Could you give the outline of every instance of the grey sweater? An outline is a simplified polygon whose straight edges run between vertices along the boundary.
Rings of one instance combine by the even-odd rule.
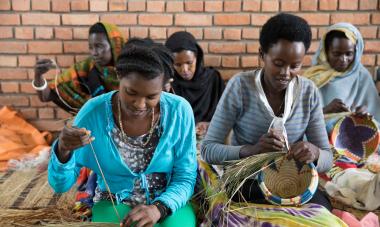
[[[239,152],[242,146],[250,144],[253,145],[257,143],[260,137],[268,131],[272,118],[268,113],[264,105],[259,99],[258,92],[255,86],[254,79],[256,75],[255,71],[238,73],[229,81],[225,90],[219,102],[202,145],[201,151],[202,157],[205,161],[211,164],[222,164],[226,161],[239,159]],[[308,141],[320,148],[320,155],[317,164],[317,168],[318,172],[326,172],[331,168],[333,160],[333,156],[329,146],[327,133],[325,127],[322,108],[318,95],[318,91],[313,82],[305,78],[299,76],[301,89],[299,97],[295,100],[291,114],[285,123],[288,139],[290,145],[303,140],[305,136]],[[233,132],[231,140],[231,145],[225,145],[224,142],[231,129]]]

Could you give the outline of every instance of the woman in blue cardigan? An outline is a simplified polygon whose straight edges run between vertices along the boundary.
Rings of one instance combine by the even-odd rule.
[[[191,206],[187,203],[193,192],[196,176],[196,156],[194,119],[191,107],[183,98],[163,92],[163,85],[168,82],[169,76],[165,72],[161,57],[164,46],[155,45],[151,47],[134,46],[124,49],[118,59],[116,67],[120,81],[119,91],[115,91],[93,98],[83,106],[75,119],[72,127],[66,126],[53,146],[48,172],[48,179],[50,184],[56,192],[66,192],[71,188],[77,178],[80,168],[84,166],[93,170],[97,175],[98,185],[95,192],[93,212],[93,222],[109,222],[120,223],[124,226],[130,226],[133,222],[138,226],[172,226],[179,223],[183,226],[195,226],[195,216]]]

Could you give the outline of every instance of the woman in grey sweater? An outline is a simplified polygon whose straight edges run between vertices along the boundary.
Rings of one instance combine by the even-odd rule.
[[[222,164],[230,160],[236,160],[261,153],[277,151],[288,150],[291,157],[302,163],[314,162],[319,173],[331,169],[333,157],[329,145],[323,117],[322,107],[318,97],[318,91],[312,81],[299,76],[305,54],[310,46],[311,38],[311,30],[306,21],[299,17],[288,14],[278,14],[267,21],[260,34],[260,57],[264,64],[263,69],[249,72],[239,73],[230,80],[220,100],[203,143],[201,152],[204,160],[211,164]],[[260,202],[264,198],[255,180],[251,180],[242,187],[241,191],[245,201]],[[318,190],[310,202],[318,203],[331,210],[331,205],[326,197]],[[232,129],[233,134],[230,145],[224,145],[225,138]]]

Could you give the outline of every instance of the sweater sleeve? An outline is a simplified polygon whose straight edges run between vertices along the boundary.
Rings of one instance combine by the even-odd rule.
[[[308,141],[316,146],[320,148],[320,153],[319,158],[316,162],[317,172],[325,172],[332,168],[333,160],[333,155],[330,148],[324,120],[322,106],[319,97],[318,90],[313,84],[313,90],[310,102],[311,107],[310,112],[310,117],[308,125],[306,129],[306,136]]]
[[[181,117],[181,122],[179,128],[178,137],[180,138],[174,146],[174,161],[171,179],[165,191],[152,202],[154,202],[158,200],[164,203],[171,211],[173,213],[180,208],[186,205],[186,204],[193,194],[197,173],[196,148],[195,125],[193,113],[190,104],[184,101],[185,105],[182,105],[178,113]]]
[[[242,100],[240,80],[238,76],[234,76],[228,83],[219,102],[214,115],[211,121],[206,135],[203,141],[201,149],[201,154],[203,159],[207,162],[211,164],[224,164],[225,161],[234,160],[238,160],[241,146],[224,145],[224,142],[229,133],[242,112]]]

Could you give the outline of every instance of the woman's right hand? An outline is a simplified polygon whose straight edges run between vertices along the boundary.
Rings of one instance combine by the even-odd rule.
[[[48,59],[41,59],[37,61],[35,67],[34,66],[35,73],[35,77],[40,77],[50,69],[54,67],[53,62],[52,60]]]
[[[239,154],[240,158],[243,158],[262,153],[275,152],[283,151],[285,147],[285,141],[281,131],[272,129],[270,129],[269,132],[260,137],[259,141],[257,144],[253,145],[247,145],[242,147],[244,148],[241,149]]]
[[[327,105],[323,108],[323,113],[325,114],[332,113],[349,112],[350,110],[346,105],[341,99],[334,99]]]
[[[96,138],[92,137],[91,138],[91,133],[90,131],[85,129],[86,128],[79,128],[72,126],[65,125],[65,126],[61,132],[58,139],[58,145],[57,156],[58,158],[61,163],[65,163],[69,160],[71,156],[71,152],[75,149],[79,148],[88,144]]]

